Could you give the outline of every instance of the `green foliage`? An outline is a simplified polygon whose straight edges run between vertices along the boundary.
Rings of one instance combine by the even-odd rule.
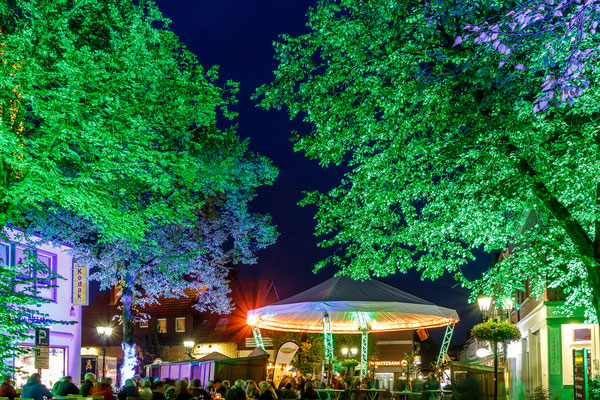
[[[480,324],[479,324],[472,328],[471,332],[476,339],[482,341],[501,343],[516,341],[521,340],[521,334],[519,330],[515,325],[508,322],[502,321],[489,320]]]
[[[538,386],[534,389],[532,394],[528,396],[528,400],[550,400],[550,396],[549,392],[547,388],[543,386]]]
[[[572,107],[553,107],[552,112],[533,114],[530,109],[549,66],[545,64],[543,43],[528,44],[511,54],[515,63],[526,57],[528,69],[497,68],[500,56],[494,49],[452,45],[466,24],[507,13],[513,2],[445,1],[421,3],[392,0],[322,0],[308,13],[308,33],[299,36],[283,35],[275,45],[277,66],[274,81],[259,88],[256,95],[265,109],[286,107],[290,116],[311,125],[293,136],[295,148],[323,165],[346,164],[348,172],[338,186],[327,192],[309,192],[301,204],[316,204],[317,233],[322,239],[320,246],[331,248],[331,255],[316,266],[316,270],[331,262],[342,273],[362,280],[417,269],[424,279],[436,279],[448,272],[473,292],[471,301],[482,291],[502,301],[529,284],[537,297],[547,288],[561,288],[566,294],[565,313],[583,307],[588,321],[595,321],[600,309],[600,214],[597,201],[600,185],[600,144],[597,107],[599,69],[588,75],[590,86]],[[473,280],[463,269],[476,248],[507,255],[480,279]],[[594,48],[600,40],[596,34],[588,38]]]
[[[475,400],[479,399],[479,395],[480,381],[473,376],[468,374],[461,378],[456,378],[453,382],[449,390],[452,390],[452,400]]]
[[[590,380],[589,385],[589,400],[600,400],[600,376],[595,376],[594,379]]]
[[[230,262],[255,262],[255,251],[272,243],[277,235],[268,217],[250,213],[246,205],[255,197],[255,188],[272,182],[278,173],[269,160],[248,151],[248,142],[240,140],[233,127],[219,128],[218,121],[226,122],[236,116],[229,108],[235,103],[236,82],[219,83],[218,68],[205,69],[168,27],[170,21],[162,16],[153,1],[112,0],[102,1],[18,0],[0,3],[0,214],[0,232],[8,223],[25,228],[41,228],[45,240],[72,240],[77,255],[92,268],[104,287],[124,282],[125,339],[132,338],[133,304],[143,288],[149,302],[164,294],[179,296],[184,285],[203,284],[212,289],[204,292],[200,306],[212,309],[229,306],[224,279]],[[23,337],[27,325],[2,318],[0,331],[10,331],[9,341]],[[38,304],[37,299],[11,296],[15,308]],[[14,346],[0,346],[0,360],[11,353]],[[1,270],[3,280],[10,279],[13,272]]]

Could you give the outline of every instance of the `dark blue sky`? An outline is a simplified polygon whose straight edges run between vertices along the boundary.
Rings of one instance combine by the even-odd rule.
[[[305,14],[313,1],[298,0],[157,0],[162,13],[173,21],[171,27],[190,50],[194,52],[205,67],[219,64],[221,78],[240,81],[239,104],[235,107],[238,112],[239,134],[243,137],[250,137],[252,150],[270,158],[279,169],[279,176],[274,185],[260,190],[258,198],[252,204],[257,211],[271,214],[280,234],[278,243],[261,252],[258,265],[240,267],[239,278],[244,279],[268,277],[274,278],[281,298],[288,297],[332,277],[336,270],[330,267],[316,274],[312,273],[313,265],[327,255],[327,249],[319,249],[314,234],[314,208],[297,206],[303,191],[317,189],[326,190],[336,185],[343,173],[343,169],[323,168],[300,153],[295,153],[289,139],[291,129],[306,130],[307,126],[294,125],[283,111],[264,111],[256,107],[250,96],[258,86],[271,80],[274,66],[272,42],[281,33],[298,34],[305,32]],[[457,327],[454,343],[461,343],[472,326],[482,320],[475,306],[467,304],[467,291],[457,287],[452,277],[447,276],[435,282],[428,281],[422,282],[418,273],[413,271],[406,275],[395,275],[382,280],[388,284],[442,306],[456,309],[462,321]],[[464,269],[477,274],[489,265],[490,256],[482,253],[476,261]]]

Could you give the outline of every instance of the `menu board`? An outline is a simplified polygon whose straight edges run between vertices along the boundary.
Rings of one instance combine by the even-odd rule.
[[[589,377],[591,374],[591,356],[588,349],[584,348],[585,349],[573,349],[573,354],[574,387],[574,400],[588,400],[588,389]]]

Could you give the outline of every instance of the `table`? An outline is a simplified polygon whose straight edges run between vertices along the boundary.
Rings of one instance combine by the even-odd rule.
[[[354,390],[350,390],[355,394],[355,399],[357,400],[356,393],[360,393],[359,394],[364,392],[369,400],[377,400],[379,394],[385,392],[385,389],[352,389]]]
[[[404,390],[406,391],[392,391],[391,393],[394,395],[398,395],[403,396],[404,400],[406,400],[410,397],[408,396],[422,396],[422,393],[420,392],[414,392],[408,391]]]
[[[319,394],[319,398],[322,400],[321,396],[320,395],[321,393],[325,393],[327,396],[327,400],[332,400],[331,397],[331,393],[339,393],[337,394],[344,392],[344,390],[330,389],[315,389],[315,391]]]
[[[453,392],[452,391],[440,389],[436,389],[434,390],[427,390],[426,393],[429,393],[434,395],[434,399],[439,400],[443,399],[445,394],[450,394]]]

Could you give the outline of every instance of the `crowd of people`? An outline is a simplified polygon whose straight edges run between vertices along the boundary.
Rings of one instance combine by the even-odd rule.
[[[190,380],[186,379],[174,380],[167,378],[162,380],[138,377],[126,380],[123,388],[117,391],[113,386],[112,378],[97,380],[95,375],[91,373],[85,374],[85,379],[79,388],[73,382],[71,376],[65,376],[49,390],[41,383],[39,374],[34,373],[23,387],[17,390],[13,387],[11,377],[5,377],[0,389],[0,396],[13,400],[17,397],[39,400],[76,395],[98,399],[108,400],[183,400],[320,400],[317,390],[329,388],[338,390],[355,389],[379,389],[377,381],[369,378],[352,377],[347,379],[344,374],[335,375],[329,383],[312,379],[311,375],[303,376],[302,371],[297,371],[295,378],[291,372],[281,380],[277,387],[271,382],[263,381],[258,383],[252,380],[236,380],[232,386],[230,381],[217,379],[209,381],[205,388],[199,379]],[[421,384],[425,400],[428,391],[439,389],[439,383],[432,374]]]

